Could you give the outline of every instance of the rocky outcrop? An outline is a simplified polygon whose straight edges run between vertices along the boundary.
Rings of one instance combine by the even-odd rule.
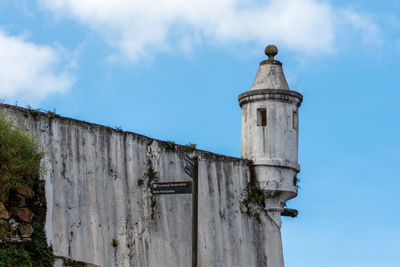
[[[0,219],[2,220],[6,220],[10,219],[10,215],[4,204],[5,203],[0,202]]]
[[[19,186],[18,188],[10,193],[9,198],[5,204],[0,201],[0,243],[16,243],[29,241],[33,233],[33,229],[32,222],[35,215],[32,210],[41,206],[45,207],[45,203],[36,202],[31,199],[35,196],[34,190],[26,186]]]

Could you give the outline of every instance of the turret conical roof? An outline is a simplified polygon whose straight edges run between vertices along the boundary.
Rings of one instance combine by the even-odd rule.
[[[268,59],[261,62],[260,66],[253,84],[250,90],[269,89],[274,89],[289,90],[289,87],[282,69],[282,63],[274,59],[274,57],[278,52],[278,48],[274,45],[268,45],[265,49],[265,53],[268,57]]]

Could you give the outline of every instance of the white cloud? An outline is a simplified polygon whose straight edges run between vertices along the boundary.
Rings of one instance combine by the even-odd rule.
[[[351,9],[342,10],[339,14],[341,20],[342,18],[342,24],[346,25],[352,25],[353,29],[360,33],[361,40],[364,45],[375,46],[381,46],[383,37],[382,33],[379,27],[375,24],[371,18],[366,15],[360,14]]]
[[[316,0],[250,0],[246,1],[238,0],[84,0],[39,0],[43,7],[52,11],[59,16],[72,16],[95,31],[104,35],[109,43],[120,50],[124,55],[133,60],[165,50],[178,48],[184,51],[190,51],[193,44],[203,41],[228,45],[234,43],[244,43],[253,42],[259,44],[265,44],[273,42],[292,50],[304,53],[315,54],[331,52],[338,34],[336,19],[340,19],[338,15],[341,11],[334,8],[327,3]],[[348,14],[346,22],[363,34],[368,34],[368,21],[358,14],[354,12]],[[370,29],[377,27],[370,24]]]
[[[56,69],[60,62],[60,57],[57,52],[57,48],[46,46],[41,46],[27,41],[22,37],[14,37],[0,31],[0,97],[9,101],[17,100],[30,104],[35,104],[50,94],[60,92],[64,92],[72,86],[74,82],[74,78],[66,71],[56,72]]]

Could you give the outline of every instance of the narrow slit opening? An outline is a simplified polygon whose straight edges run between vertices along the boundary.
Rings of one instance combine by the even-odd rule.
[[[259,108],[261,109],[257,109],[257,125],[260,126],[266,126],[267,124],[267,118],[266,109],[264,108]]]
[[[293,128],[294,130],[298,130],[298,113],[296,109],[294,112],[293,110]]]

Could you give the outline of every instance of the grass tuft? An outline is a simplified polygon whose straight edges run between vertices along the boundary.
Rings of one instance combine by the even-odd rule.
[[[197,146],[196,144],[192,143],[187,143],[189,144],[184,145],[192,151],[196,150]]]

